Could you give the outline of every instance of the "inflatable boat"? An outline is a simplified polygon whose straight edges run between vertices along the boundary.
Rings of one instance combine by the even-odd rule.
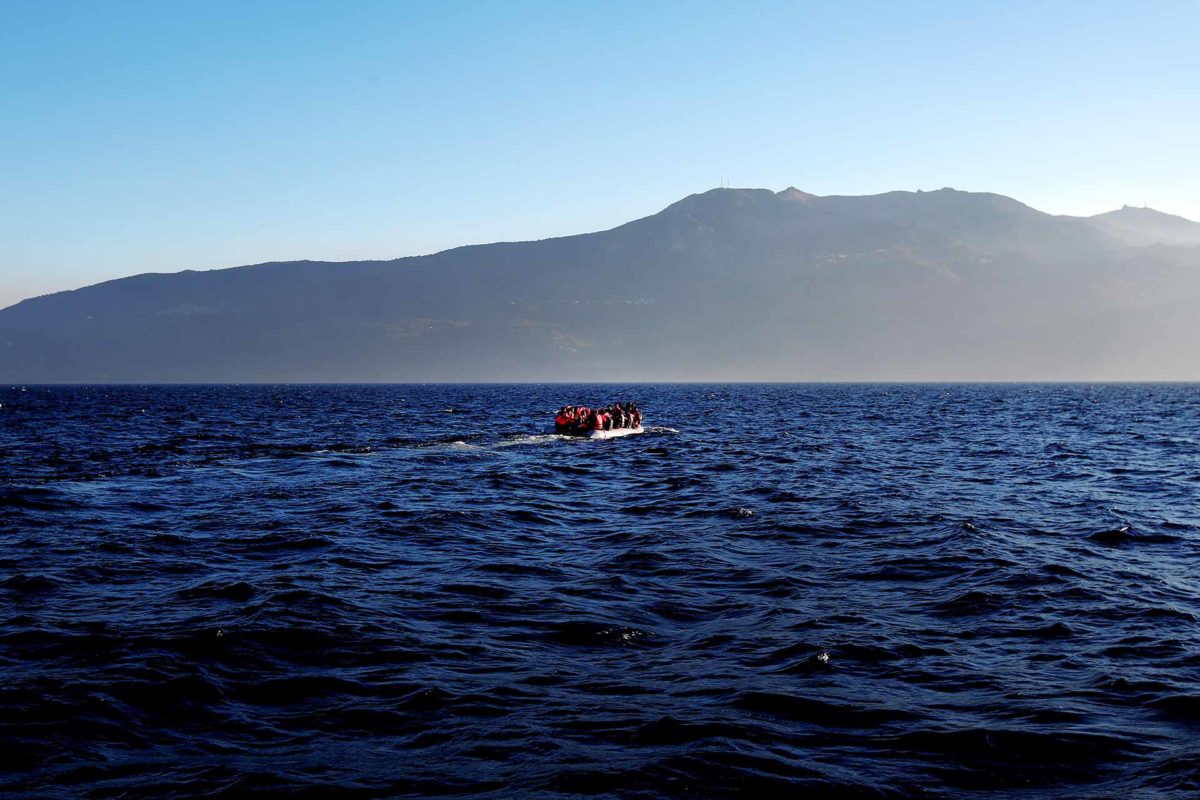
[[[632,403],[615,403],[605,407],[591,408],[584,406],[569,405],[563,406],[555,416],[555,424],[551,429],[555,434],[582,438],[601,439],[616,438],[645,432],[641,424],[643,419],[639,409]],[[636,427],[627,427],[619,423],[636,422]]]

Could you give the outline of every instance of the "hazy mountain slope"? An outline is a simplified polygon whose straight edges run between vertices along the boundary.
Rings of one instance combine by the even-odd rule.
[[[272,263],[219,271],[137,276],[34,299],[0,311],[0,381],[193,381],[823,379],[1118,377],[1126,351],[1106,344],[1114,334],[1095,320],[1130,319],[1116,338],[1133,343],[1162,330],[1144,310],[1200,297],[1200,248],[1174,244],[1131,247],[1109,220],[1054,217],[999,195],[946,191],[821,198],[796,190],[721,189],[690,196],[656,214],[607,231],[540,241],[474,246],[394,261]],[[1154,361],[1163,378],[1200,377],[1186,350],[1175,348],[1171,357]],[[1177,312],[1170,335],[1186,335],[1191,317]]]
[[[1092,252],[1109,244],[1081,219],[1047,215],[1005,196],[988,193],[969,193],[946,188],[932,192],[892,192],[868,197],[850,197],[834,196],[818,199],[818,205],[856,216],[881,219],[936,231],[972,247],[985,251],[1010,250],[1046,257],[1058,256],[1065,252]]]
[[[1200,246],[1200,224],[1175,215],[1165,214],[1154,209],[1125,206],[1121,209],[1092,217],[1086,221],[1094,227],[1127,244],[1135,246],[1157,244],[1188,246]]]

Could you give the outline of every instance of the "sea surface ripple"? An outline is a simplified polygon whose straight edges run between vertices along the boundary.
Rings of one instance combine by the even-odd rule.
[[[17,798],[372,797],[733,797],[809,791],[816,797],[1193,797],[1200,793],[1200,390],[1192,385],[449,385],[424,386],[0,387],[0,794]],[[570,440],[541,433],[559,404],[637,399],[651,427],[646,435],[606,441]]]

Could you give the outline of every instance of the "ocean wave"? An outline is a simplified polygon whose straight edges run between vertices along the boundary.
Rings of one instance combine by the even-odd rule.
[[[469,796],[732,797],[787,794],[863,798],[1190,796],[1199,788],[1191,752],[1200,706],[1193,679],[1200,667],[1196,466],[1186,455],[1200,436],[1195,386],[669,386],[621,388],[647,412],[647,434],[588,446],[546,432],[546,409],[609,389],[543,386],[313,387],[33,387],[6,407],[0,435],[0,738],[0,793],[15,797]]]

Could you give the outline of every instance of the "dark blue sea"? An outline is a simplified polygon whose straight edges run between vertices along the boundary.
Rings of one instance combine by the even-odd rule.
[[[782,385],[438,386],[3,387],[0,399],[0,796],[16,798],[758,797],[779,795],[845,798],[1187,798],[1200,790],[1200,385]],[[560,404],[639,401],[649,432],[609,441],[570,440],[542,433]]]

